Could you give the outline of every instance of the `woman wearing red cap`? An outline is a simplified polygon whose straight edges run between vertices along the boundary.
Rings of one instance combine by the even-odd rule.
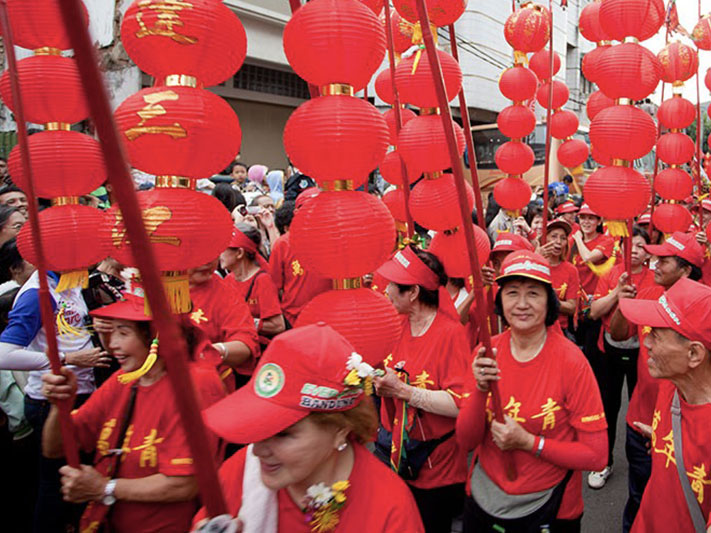
[[[105,382],[86,403],[71,415],[79,447],[86,452],[96,450],[94,466],[62,467],[62,492],[65,500],[77,503],[88,502],[80,523],[80,531],[97,531],[104,524],[113,532],[186,532],[196,508],[197,484],[195,480],[193,462],[166,372],[165,361],[158,353],[158,344],[149,317],[145,315],[143,299],[127,294],[126,299],[91,312],[93,316],[111,320],[112,324],[108,348],[122,368]],[[191,369],[201,404],[204,408],[224,396],[224,390],[214,369],[193,362]],[[63,369],[63,375],[47,374],[43,376],[43,392],[52,403],[73,398],[76,392],[76,378],[71,372]],[[43,454],[48,457],[61,457],[63,453],[57,410],[53,404],[43,430]],[[186,322],[183,326],[190,354],[200,353],[199,330]]]
[[[231,442],[252,443],[224,463],[220,474],[229,514],[237,519],[241,533],[304,533],[316,531],[323,533],[388,533],[395,532],[422,533],[423,529],[414,501],[405,484],[366,449],[364,443],[371,440],[377,427],[377,416],[370,396],[374,371],[342,336],[323,323],[293,329],[278,336],[269,345],[250,383],[205,412],[206,424],[221,437]],[[211,526],[225,527],[225,517],[217,517],[207,524],[201,520],[206,514],[202,510],[195,518],[199,530],[208,531]]]
[[[469,483],[470,497],[465,504],[464,531],[537,531],[546,525],[553,531],[579,531],[583,507],[580,471],[601,469],[606,459],[606,426],[602,404],[596,382],[589,365],[582,353],[553,326],[558,319],[558,300],[552,288],[549,264],[543,257],[532,252],[520,251],[508,255],[497,281],[501,286],[496,301],[497,310],[511,328],[491,341],[496,359],[490,358],[481,347],[472,366],[475,383],[457,419],[457,439],[465,450],[479,450]],[[493,420],[493,399],[489,387],[496,382],[498,395],[505,415],[505,421]],[[508,462],[512,463],[518,475],[514,478],[506,475]]]
[[[427,532],[450,532],[452,519],[460,513],[464,493],[463,484],[466,478],[466,458],[453,438],[455,423],[463,393],[463,381],[469,358],[469,351],[465,332],[458,319],[450,297],[444,288],[446,277],[443,266],[433,254],[408,246],[377,270],[389,283],[387,293],[399,313],[404,315],[402,335],[393,352],[386,360],[386,375],[375,380],[377,393],[382,398],[379,435],[376,453],[406,479],[415,497]]]

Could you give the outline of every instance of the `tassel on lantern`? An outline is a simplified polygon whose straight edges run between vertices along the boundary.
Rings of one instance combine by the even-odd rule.
[[[628,231],[627,222],[623,220],[607,220],[606,225],[609,235],[615,237],[628,237],[630,236]]]
[[[586,264],[591,271],[598,277],[603,276],[611,270],[615,264],[617,260],[615,254],[603,263],[598,265],[588,262]]]
[[[187,272],[183,271],[177,271],[175,272],[163,272],[161,277],[168,301],[173,312],[177,314],[187,313],[191,311],[192,304],[190,296],[189,284]]]
[[[142,366],[137,370],[120,375],[118,379],[121,384],[125,385],[139,379],[150,371],[157,359],[158,353],[158,340],[156,337],[152,342],[149,352]]]
[[[63,272],[60,277],[56,290],[58,292],[63,292],[78,287],[85,289],[88,287],[89,275],[88,270],[83,269]]]

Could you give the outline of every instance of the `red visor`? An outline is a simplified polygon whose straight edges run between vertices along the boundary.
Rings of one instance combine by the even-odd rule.
[[[409,246],[398,252],[378,269],[376,272],[389,281],[403,285],[418,285],[429,290],[436,290],[439,286],[439,278],[415,253]]]
[[[229,244],[229,248],[242,248],[246,251],[250,253],[256,253],[258,248],[256,243],[237,228],[234,228],[232,238]]]
[[[123,300],[114,303],[94,310],[89,313],[91,317],[110,319],[114,319],[134,321],[151,321],[152,317],[146,314],[144,302],[144,298],[126,292]]]

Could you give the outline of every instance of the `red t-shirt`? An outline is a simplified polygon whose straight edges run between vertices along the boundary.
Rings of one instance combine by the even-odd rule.
[[[159,473],[169,476],[190,476],[194,474],[194,466],[168,377],[166,375],[150,386],[138,386],[133,414],[122,445],[124,452],[112,477],[131,479],[143,478]],[[74,413],[72,419],[81,449],[87,451],[96,450],[95,465],[100,463],[117,438],[114,432],[119,432],[127,409],[131,386],[119,384],[117,377],[120,371],[112,376],[92,394],[88,401]],[[164,503],[149,503],[118,501],[113,506],[109,515],[110,530],[118,532],[166,532],[183,533],[189,530],[191,520],[197,506],[197,499],[184,502]],[[202,407],[206,407],[210,400],[203,396],[204,379],[200,378],[194,380]],[[217,438],[212,442],[217,452]]]
[[[652,471],[631,531],[635,533],[649,533],[674,531],[685,532],[695,531],[681,485],[676,464],[670,408],[676,388],[670,381],[662,380],[653,416],[652,424],[653,432],[651,445]],[[700,505],[704,517],[707,521],[711,513],[711,444],[708,428],[711,417],[711,404],[693,405],[686,403],[680,395],[682,444],[684,465],[691,487],[696,496],[694,503]]]
[[[582,260],[579,254],[575,253],[572,257],[571,262],[578,270],[581,287],[581,298],[585,301],[588,295],[592,295],[595,291],[597,280],[596,274]],[[598,249],[602,251],[603,255],[602,259],[593,264],[598,265],[604,263],[613,253],[615,242],[613,238],[607,235],[601,234],[585,244],[590,251]]]
[[[557,265],[551,267],[552,284],[558,298],[562,302],[569,299],[578,298],[580,289],[580,281],[578,271],[569,261],[562,261]],[[569,316],[561,313],[559,318],[560,328],[567,328],[569,321]]]
[[[391,533],[395,532],[420,533],[424,532],[417,507],[411,494],[404,482],[370,453],[362,445],[353,444],[355,456],[354,464],[349,478],[350,486],[345,492],[346,500],[343,507],[338,512],[339,522],[333,533]],[[229,514],[237,517],[242,504],[243,480],[247,448],[243,448],[225,462],[219,472]],[[311,533],[311,527],[304,514],[285,489],[280,489],[278,493],[278,533]],[[195,517],[195,524],[206,516],[203,508]]]
[[[287,320],[293,325],[302,309],[315,296],[332,288],[332,281],[313,272],[307,271],[292,252],[289,242],[289,233],[287,232],[276,240],[273,244],[269,263],[270,273],[277,289],[283,291],[281,295],[281,308]]]
[[[521,363],[514,358],[510,349],[511,332],[507,331],[492,339],[492,344],[497,350],[497,362],[502,375],[498,385],[504,413],[516,420],[530,433],[561,441],[574,441],[578,431],[594,432],[604,430],[607,426],[598,385],[585,356],[573,343],[550,327],[543,349],[533,360]],[[507,478],[503,454],[493,441],[488,429],[479,450],[479,462],[489,478],[508,494],[525,494],[549,489],[565,478],[566,470],[541,459],[526,451],[516,450],[509,453],[518,474],[514,482]],[[583,511],[581,472],[575,472],[566,489],[558,518],[577,518]],[[487,403],[487,428],[493,418],[492,400],[490,394]]]
[[[626,417],[626,421],[629,426],[638,431],[633,422],[638,421],[651,426],[655,402],[656,404],[660,380],[652,377],[649,373],[647,361],[649,357],[647,349],[644,344],[644,340],[649,332],[649,328],[644,326],[638,326],[637,334],[639,339],[640,347],[637,363],[637,382],[630,400]],[[658,285],[654,285],[638,292],[637,299],[643,300],[657,300],[664,292],[664,288]]]
[[[711,287],[711,259],[709,256],[709,252],[707,248],[705,251],[705,259],[701,269],[702,273],[702,277],[700,281],[706,285]]]
[[[239,281],[232,275],[225,278],[225,282],[233,286],[247,304],[253,318],[265,319],[282,314],[278,296],[278,292],[270,276],[264,270],[259,270],[256,274],[247,280]],[[252,287],[251,292],[248,290]]]
[[[430,390],[445,390],[452,396],[458,407],[461,403],[464,392],[464,381],[470,357],[464,327],[439,311],[430,327],[423,336],[413,337],[408,318],[403,318],[402,335],[393,352],[385,361],[385,366],[393,366],[399,362],[405,362],[403,368],[409,373],[410,385]],[[435,488],[466,481],[466,454],[458,447],[456,437],[452,436],[437,446],[423,466],[417,479],[408,483],[418,488]],[[417,410],[417,416],[410,433],[416,440],[430,440],[438,438],[454,430],[457,419]],[[392,422],[395,412],[394,400],[384,398],[381,405],[380,421],[388,431],[392,431]]]

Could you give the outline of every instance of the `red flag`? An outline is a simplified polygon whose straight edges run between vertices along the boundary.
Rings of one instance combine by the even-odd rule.
[[[677,10],[676,0],[670,0],[667,8],[666,25],[668,33],[671,35],[677,32],[687,37],[690,37],[690,35],[684,27],[680,23]]]

